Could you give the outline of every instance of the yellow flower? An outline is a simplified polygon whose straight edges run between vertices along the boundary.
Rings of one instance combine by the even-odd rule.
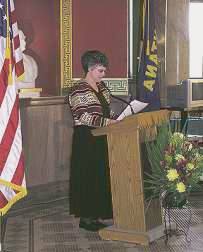
[[[184,139],[184,134],[177,132],[176,131],[173,135],[174,138],[177,138]]]
[[[189,162],[186,166],[187,169],[189,170],[193,170],[194,168],[194,164],[190,163]]]
[[[186,188],[184,183],[183,182],[179,182],[179,184],[178,182],[176,188],[178,192],[183,193],[181,192],[185,192]]]
[[[167,175],[166,175],[169,181],[173,181],[178,178],[179,175],[178,174],[176,170],[177,169],[170,169],[169,171],[168,169]]]
[[[165,159],[167,163],[171,163],[172,161],[172,157],[170,155],[166,154],[165,157]]]
[[[185,160],[185,157],[184,156],[180,154],[176,154],[175,159],[177,161]]]
[[[182,145],[182,144],[184,140],[184,135],[181,133],[175,132],[177,133],[175,133],[171,136],[170,143],[173,145],[177,146],[180,145],[178,146]]]

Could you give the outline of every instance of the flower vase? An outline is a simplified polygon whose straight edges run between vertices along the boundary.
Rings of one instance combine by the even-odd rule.
[[[185,235],[186,242],[190,242],[190,239],[188,238],[189,230],[191,223],[192,213],[190,205],[188,201],[187,194],[177,194],[170,192],[165,191],[161,196],[163,210],[163,217],[165,228],[165,243],[167,243],[169,238],[170,237],[174,234],[178,236],[179,235]]]
[[[162,195],[162,204],[163,208],[178,208],[180,209],[187,205],[187,199],[186,195],[185,195],[181,197],[176,194],[170,192],[165,192],[163,197]]]

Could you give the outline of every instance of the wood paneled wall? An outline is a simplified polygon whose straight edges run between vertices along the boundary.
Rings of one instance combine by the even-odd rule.
[[[72,117],[68,106],[64,102],[64,98],[62,97],[57,99],[49,98],[33,99],[31,102],[27,101],[21,104],[22,129],[23,139],[23,146],[25,158],[26,180],[29,187],[51,183],[65,180],[69,180],[69,175],[70,161],[72,142],[72,134],[73,130],[72,125]]]

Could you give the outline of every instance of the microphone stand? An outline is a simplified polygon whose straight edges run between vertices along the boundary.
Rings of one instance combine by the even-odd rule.
[[[109,93],[111,97],[116,99],[126,104],[130,107],[132,115],[136,114],[135,113],[131,104],[131,101],[132,97],[131,95],[130,102],[128,102],[125,100],[112,94],[110,90],[104,82],[104,84]]]
[[[125,100],[121,98],[111,94],[110,92],[111,97],[116,99],[126,104],[130,107],[132,115],[136,114],[135,113],[132,106],[130,102],[128,102]]]

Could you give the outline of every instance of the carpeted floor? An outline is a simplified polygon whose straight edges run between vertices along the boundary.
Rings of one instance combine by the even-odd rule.
[[[203,251],[203,193],[199,194],[194,194],[191,198],[191,203],[192,219],[188,235],[188,239],[191,239],[190,243],[186,242],[185,235],[174,236],[173,234],[169,239],[167,245],[165,243],[165,236],[153,242],[147,247],[129,243],[112,241],[104,241],[99,237],[98,233],[90,232],[78,228],[78,220],[68,214],[68,199],[61,199],[41,205],[35,205],[29,208],[20,209],[12,211],[8,214],[8,218],[6,228],[5,239],[4,243],[6,250],[16,252],[98,252],[143,252],[148,251],[161,252],[170,251],[179,252],[186,251],[191,252]],[[180,210],[172,216],[176,217],[179,223],[179,228],[185,228],[184,226],[188,220],[189,216],[188,211]]]

